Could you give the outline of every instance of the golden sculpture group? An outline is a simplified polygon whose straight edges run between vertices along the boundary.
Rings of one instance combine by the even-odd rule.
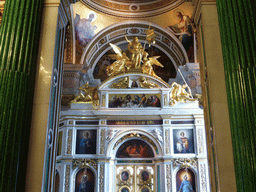
[[[132,42],[125,36],[126,41],[128,42],[127,49],[131,55],[130,59],[118,46],[110,43],[110,47],[111,46],[115,53],[108,56],[116,61],[107,67],[106,70],[108,76],[112,77],[129,71],[136,72],[141,72],[148,75],[159,78],[155,73],[152,66],[156,65],[160,67],[164,67],[158,60],[159,56],[148,57],[149,55],[145,50],[145,45],[147,41],[150,46],[155,43],[155,37],[154,30],[149,28],[146,32],[147,36],[145,41],[144,48],[139,41],[138,37],[135,37]],[[189,87],[186,83],[183,85],[178,84],[175,82],[171,85],[170,100],[170,106],[174,105],[178,102],[195,101],[192,95]],[[82,92],[71,101],[71,103],[82,102],[92,102],[93,107],[99,106],[98,87],[90,87],[89,82],[85,82],[87,83],[79,88]],[[129,87],[129,76],[126,76],[110,86],[111,88],[124,89]],[[159,88],[159,85],[153,82],[148,81],[146,77],[142,76],[138,80],[141,88]]]
[[[116,53],[108,56],[111,56],[109,57],[116,60],[115,62],[108,66],[106,70],[108,76],[115,76],[115,75],[127,72],[131,69],[135,69],[149,75],[156,77],[158,77],[155,73],[152,66],[156,65],[160,67],[165,67],[156,59],[160,57],[158,56],[148,57],[149,54],[145,51],[145,46],[144,49],[136,36],[133,40],[134,41],[129,41],[125,35],[125,37],[128,43],[127,48],[127,49],[131,55],[131,58],[127,57],[126,53],[122,51],[119,47],[115,45],[110,43],[110,45],[114,51]]]

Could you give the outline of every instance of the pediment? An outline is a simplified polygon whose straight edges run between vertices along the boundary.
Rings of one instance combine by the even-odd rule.
[[[134,73],[130,72],[132,73],[126,73],[109,78],[104,81],[99,87],[99,91],[108,90],[108,91],[120,89],[134,89],[132,90],[140,89],[138,90],[145,89],[153,89],[170,88],[170,85],[168,84],[160,78],[152,76],[137,72],[138,73]]]

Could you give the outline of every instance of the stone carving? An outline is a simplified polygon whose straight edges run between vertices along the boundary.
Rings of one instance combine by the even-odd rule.
[[[162,131],[158,129],[154,129],[156,130],[153,130],[153,133],[156,138],[161,142],[163,142],[162,133]]]

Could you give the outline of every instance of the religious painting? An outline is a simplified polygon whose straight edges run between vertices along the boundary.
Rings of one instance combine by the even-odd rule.
[[[156,60],[158,61],[164,66],[162,67],[161,67],[157,65],[153,65],[153,70],[155,74],[166,82],[168,82],[169,78],[175,78],[176,76],[176,70],[172,62],[168,56],[163,52],[159,49],[153,46],[149,47],[148,48],[148,43],[145,50],[148,54],[148,58],[155,56],[161,56]],[[107,73],[107,67],[114,63],[116,60],[110,57],[114,54],[116,53],[111,49],[112,50],[107,51],[99,60],[93,71],[93,75],[95,79],[99,79],[102,81],[106,80],[109,77]],[[127,49],[127,47],[128,43],[124,43],[117,46],[119,47],[119,48],[124,51],[124,52],[128,58],[131,58],[131,54]],[[136,83],[132,86],[136,88]],[[141,46],[144,46],[143,42]]]
[[[175,154],[184,153],[194,153],[194,142],[193,133],[193,129],[174,129],[173,132],[173,140],[174,152]]]
[[[109,97],[109,108],[135,108],[154,107],[161,107],[161,95],[159,94],[153,94],[155,95],[147,94],[143,94],[139,95],[133,94],[110,94]]]
[[[146,182],[147,181],[150,179],[150,173],[147,171],[142,171],[141,176],[141,180]]]
[[[62,141],[62,137],[63,133],[62,131],[59,131],[58,139],[57,150],[57,156],[60,156],[61,154]]]
[[[75,188],[75,192],[94,192],[95,190],[95,178],[93,173],[90,169],[86,168],[79,170],[77,174],[76,173]]]
[[[176,191],[179,192],[191,192],[196,191],[195,184],[195,176],[193,172],[188,168],[181,169],[177,172],[176,179]]]
[[[91,11],[92,12],[88,13],[87,18],[81,18],[81,16],[80,15],[76,13],[76,15],[74,19],[75,31],[75,36],[78,43],[80,45],[84,47],[88,44],[90,40],[94,37],[95,33],[94,31],[97,29],[97,26],[92,24],[96,19],[96,13]]]
[[[177,10],[173,12],[175,13],[174,17],[176,18],[177,22],[175,25],[169,26],[166,28],[169,30],[178,38],[186,51],[190,62],[194,62],[194,36],[193,38],[194,32],[194,25],[192,19],[181,10]]]
[[[116,156],[118,158],[149,158],[154,157],[154,154],[152,148],[145,142],[141,140],[135,139],[131,139],[133,140],[129,140],[122,144],[117,151]]]
[[[129,173],[127,171],[123,171],[121,174],[121,180],[123,181],[127,181],[129,178]]]
[[[96,132],[97,134],[96,130],[77,130],[76,149],[76,154],[96,154]]]
[[[131,192],[130,188],[126,186],[124,186],[120,188],[119,191],[120,192]]]
[[[145,186],[143,186],[140,191],[141,192],[151,192],[151,189],[149,187]]]
[[[92,40],[96,33],[97,25],[94,23],[97,17],[97,15],[95,12],[91,11],[87,13],[86,14],[80,11],[74,13],[74,20],[73,20],[75,31],[76,55],[76,63],[80,63],[80,60],[83,53],[83,51],[87,44]]]

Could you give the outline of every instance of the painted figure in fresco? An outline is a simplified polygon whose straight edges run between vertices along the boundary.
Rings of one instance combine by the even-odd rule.
[[[142,94],[141,97],[138,107],[144,107],[146,103],[147,98],[146,98],[145,94]]]
[[[132,40],[134,41],[129,41],[125,35],[126,41],[127,39],[128,44],[127,48],[128,50],[132,55],[131,59],[132,63],[132,67],[139,68],[141,67],[142,54],[144,50],[140,42],[139,41],[138,37],[136,37]]]
[[[186,180],[188,179],[188,177],[186,174],[183,178],[183,180],[181,184],[178,192],[193,192],[194,191],[190,182],[191,181]]]
[[[183,132],[181,132],[180,135],[180,137],[177,143],[176,142],[177,150],[178,152],[183,153],[187,153],[189,150],[189,145],[187,137],[185,137],[185,133]]]
[[[79,146],[79,154],[92,154],[93,152],[93,143],[90,137],[89,138],[89,134],[88,132],[84,132],[83,137],[80,141]]]
[[[88,180],[88,176],[86,174],[82,176],[81,180],[81,184],[79,186],[79,192],[90,192],[94,191],[93,186]]]
[[[160,107],[161,106],[160,101],[160,99],[155,95],[153,95],[153,98],[152,105],[150,106],[155,107]]]
[[[80,19],[80,15],[76,14],[75,21],[76,38],[79,44],[83,46],[86,46],[90,40],[94,37],[95,33],[94,31],[97,29],[97,26],[92,26],[92,22],[95,17],[96,16],[92,13],[90,13],[87,20],[86,18]]]
[[[183,15],[182,14],[182,13],[178,11],[176,14],[177,18],[178,16],[179,21],[176,25],[170,26],[169,27],[174,33],[174,34],[179,36],[179,39],[187,52],[193,44],[193,34],[192,36],[193,31],[192,22],[189,16]]]
[[[134,98],[133,104],[137,104],[136,105],[140,103],[141,98],[137,95],[135,95]]]

